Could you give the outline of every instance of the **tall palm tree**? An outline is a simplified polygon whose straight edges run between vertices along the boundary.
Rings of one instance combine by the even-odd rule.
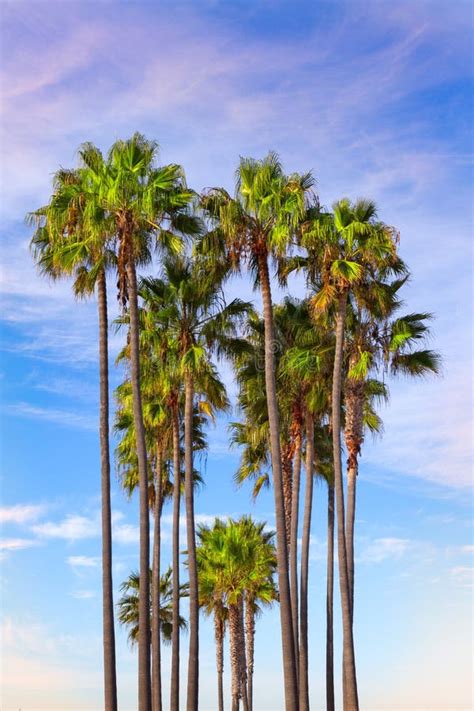
[[[84,168],[85,162],[91,158],[91,149],[84,151],[79,169],[73,170],[58,170],[53,181],[53,192],[48,205],[30,214],[29,220],[37,225],[31,244],[34,256],[41,273],[51,278],[71,275],[74,279],[73,288],[76,296],[84,297],[97,291],[99,334],[99,359],[100,413],[99,422],[101,465],[102,583],[104,691],[104,708],[108,711],[116,711],[117,701],[112,572],[112,541],[110,483],[109,416],[108,352],[108,331],[106,270],[111,265],[115,265],[115,256],[109,247],[111,226],[106,214],[89,189]]]
[[[276,390],[274,352],[275,343],[269,263],[269,258],[284,253],[292,239],[297,226],[305,212],[309,193],[314,182],[311,174],[286,176],[276,154],[270,153],[262,160],[241,158],[236,174],[236,196],[234,200],[224,189],[212,189],[202,198],[202,205],[206,213],[214,222],[215,228],[206,237],[205,249],[226,254],[237,269],[244,260],[249,265],[259,285],[262,299],[265,328],[265,358],[264,367],[270,436],[277,536],[277,550],[285,697],[286,711],[296,711],[298,704],[296,662],[292,624],[281,463],[279,417]]]
[[[428,320],[432,317],[427,313],[414,313],[401,316],[395,315],[401,304],[397,297],[399,289],[406,282],[405,278],[388,283],[375,283],[363,308],[351,309],[347,342],[347,374],[344,384],[345,417],[344,434],[348,457],[347,464],[347,490],[346,541],[352,616],[354,608],[354,532],[358,462],[364,439],[364,429],[377,430],[381,429],[379,420],[371,404],[378,399],[385,399],[389,396],[385,384],[370,376],[380,370],[389,370],[392,375],[403,374],[412,378],[439,372],[440,358],[434,351],[416,348],[429,336]]]
[[[168,336],[177,346],[184,391],[184,433],[185,493],[188,563],[190,591],[190,631],[188,667],[187,711],[196,711],[198,702],[199,655],[199,630],[198,625],[199,603],[195,539],[193,477],[193,415],[195,404],[195,396],[204,395],[206,399],[200,401],[199,406],[210,415],[213,410],[226,409],[228,402],[224,388],[210,359],[213,352],[219,356],[232,353],[243,343],[237,336],[237,327],[251,309],[250,304],[237,299],[226,305],[224,301],[222,287],[228,271],[219,265],[211,265],[203,260],[192,260],[186,257],[175,257],[164,260],[164,279],[145,279],[142,283],[142,290],[154,303],[156,320],[166,325]]]
[[[114,142],[105,161],[98,150],[86,143],[79,152],[86,166],[87,180],[92,194],[113,223],[118,252],[118,284],[120,301],[124,307],[128,304],[130,321],[130,364],[138,464],[140,479],[140,574],[143,582],[140,594],[140,631],[138,656],[139,700],[139,711],[150,711],[151,701],[150,645],[146,642],[150,631],[148,576],[149,560],[148,470],[140,384],[139,319],[136,265],[149,257],[151,246],[163,243],[174,249],[179,249],[180,242],[172,230],[193,233],[198,229],[188,214],[188,207],[194,195],[186,188],[182,169],[176,165],[156,167],[158,144],[137,133],[127,140]]]
[[[332,426],[339,570],[343,631],[343,694],[345,711],[358,711],[359,706],[357,686],[350,593],[347,562],[341,452],[341,399],[344,339],[348,293],[364,292],[376,272],[400,269],[400,263],[396,253],[397,236],[394,230],[376,220],[376,207],[371,201],[360,200],[352,204],[349,200],[343,199],[333,205],[333,213],[321,213],[315,220],[309,221],[302,235],[302,245],[309,251],[308,275],[312,284],[317,283],[317,291],[311,302],[316,315],[332,309],[335,339],[335,347],[332,388],[331,422]]]

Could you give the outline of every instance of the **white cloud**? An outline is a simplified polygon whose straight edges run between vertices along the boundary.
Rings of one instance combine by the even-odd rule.
[[[118,543],[125,544],[133,544],[139,542],[139,527],[131,524],[117,524],[113,525],[112,534],[113,541]]]
[[[463,587],[470,588],[474,587],[474,567],[470,566],[456,566],[450,569],[450,573],[455,583]]]
[[[59,425],[88,430],[97,430],[97,417],[93,415],[82,414],[74,411],[62,410],[51,408],[37,406],[24,402],[12,404],[4,406],[4,412],[8,415],[37,419],[47,422],[51,422]]]
[[[15,538],[5,538],[0,540],[0,551],[6,552],[8,551],[21,550],[33,547],[39,545],[39,541],[33,539]]]
[[[18,505],[0,507],[0,523],[14,523],[21,524],[35,520],[44,512],[46,507],[44,505],[36,504],[16,504]]]
[[[70,514],[66,518],[59,522],[47,522],[33,526],[32,529],[38,536],[46,538],[56,538],[74,541],[82,539],[93,538],[100,534],[100,527],[97,518],[92,519],[84,516]]]
[[[385,538],[378,538],[365,545],[358,556],[359,561],[363,563],[380,563],[388,559],[394,558],[398,559],[405,555],[412,546],[412,541],[402,538],[389,537]]]
[[[96,597],[96,592],[91,590],[77,590],[70,593],[70,596],[80,600],[89,599]]]
[[[68,564],[74,568],[97,568],[100,562],[100,557],[95,557],[79,555],[80,556],[70,556],[66,559]]]

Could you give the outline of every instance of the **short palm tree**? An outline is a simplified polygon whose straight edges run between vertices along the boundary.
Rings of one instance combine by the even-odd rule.
[[[238,711],[241,699],[245,711],[252,708],[253,672],[253,657],[255,626],[255,617],[259,610],[259,605],[269,605],[278,598],[273,576],[276,568],[276,559],[273,541],[274,534],[265,530],[265,523],[257,523],[245,516],[238,520],[231,519],[226,522],[216,519],[212,527],[198,526],[198,566],[203,603],[210,605],[219,618],[224,610],[230,633],[230,642],[232,711]],[[222,682],[219,681],[219,698],[222,698]],[[224,705],[220,700],[219,709]]]
[[[118,609],[118,621],[129,628],[128,639],[133,646],[139,642],[139,602],[140,576],[134,571],[121,585],[122,595],[117,603]],[[172,616],[172,600],[173,592],[171,566],[160,578],[160,605],[158,617],[162,639],[166,644],[171,642],[173,625]],[[188,584],[182,584],[179,589],[180,598],[188,597]],[[178,622],[181,630],[187,629],[187,624],[184,618],[180,617]],[[154,615],[154,611],[150,604],[150,614]],[[150,636],[148,644],[152,643]],[[150,578],[153,571],[150,570]]]

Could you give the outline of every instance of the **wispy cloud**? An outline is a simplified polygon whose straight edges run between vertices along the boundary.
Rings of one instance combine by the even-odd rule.
[[[379,563],[392,558],[398,559],[405,555],[412,545],[412,540],[392,537],[386,538],[379,538],[372,541],[362,549],[358,556],[359,561],[363,563]]]
[[[13,416],[30,418],[53,423],[63,426],[77,428],[87,430],[97,430],[97,417],[72,411],[37,406],[24,402],[22,402],[6,405],[4,408],[5,413]]]
[[[89,556],[79,555],[77,556],[69,556],[66,560],[69,565],[74,568],[97,568],[100,562],[100,558]]]
[[[0,523],[12,523],[21,524],[33,521],[43,514],[46,509],[46,506],[39,504],[16,504],[18,505],[0,507]]]
[[[99,522],[97,519],[84,516],[69,514],[64,520],[57,522],[47,522],[33,526],[32,531],[42,538],[56,538],[71,541],[93,538],[99,535],[100,531]]]
[[[33,539],[17,538],[5,538],[0,540],[0,551],[6,552],[11,551],[21,550],[33,547],[39,545],[39,541]]]
[[[456,566],[450,569],[450,573],[455,582],[462,587],[470,588],[474,587],[474,567],[470,566]]]
[[[92,590],[76,590],[70,593],[71,597],[82,600],[91,599],[96,597],[96,592]]]

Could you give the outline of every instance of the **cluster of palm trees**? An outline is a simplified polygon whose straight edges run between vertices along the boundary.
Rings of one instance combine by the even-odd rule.
[[[186,709],[196,711],[199,698],[199,606],[214,617],[217,651],[219,709],[223,707],[222,646],[226,624],[230,632],[233,708],[252,709],[254,620],[259,604],[279,600],[286,711],[309,710],[308,657],[308,584],[313,478],[324,477],[328,492],[327,663],[326,673],[327,709],[334,709],[333,620],[334,529],[336,524],[343,639],[343,706],[346,711],[359,709],[353,633],[354,601],[354,528],[358,463],[366,431],[382,428],[375,405],[388,396],[384,373],[422,375],[439,370],[438,354],[421,346],[429,333],[427,312],[400,316],[400,291],[409,273],[398,253],[398,232],[379,220],[373,202],[341,200],[327,211],[318,202],[311,173],[286,175],[277,156],[271,152],[264,160],[240,159],[234,196],[217,187],[198,194],[188,188],[180,165],[157,166],[158,145],[139,134],[115,143],[105,157],[92,143],[80,147],[78,168],[57,171],[49,204],[29,214],[35,228],[31,246],[41,272],[52,278],[70,276],[77,296],[98,293],[99,331],[105,709],[117,709],[115,658],[110,489],[107,276],[115,273],[122,313],[117,325],[127,333],[120,359],[127,373],[116,393],[117,465],[126,491],[138,488],[140,515],[140,564],[138,574],[128,581],[125,600],[133,596],[135,614],[133,638],[138,642],[138,707],[140,711],[162,711],[161,638],[172,635],[170,708],[179,711],[180,596],[189,595],[189,637]],[[195,462],[206,445],[205,422],[231,406],[216,363],[223,357],[232,362],[239,388],[237,421],[231,425],[230,444],[239,445],[242,457],[236,481],[252,480],[254,496],[266,485],[274,487],[276,542],[262,525],[245,518],[195,529],[194,490],[202,481]],[[262,299],[261,317],[249,302],[225,299],[226,280],[247,268]],[[167,497],[173,502],[172,571],[160,576],[161,513]],[[272,271],[284,286],[294,271],[304,275],[308,296],[301,302],[290,297],[278,306],[272,302]],[[181,584],[179,522],[181,498],[185,496],[187,589]],[[299,547],[301,470],[304,461],[305,476],[304,506]],[[130,601],[121,600],[120,620],[130,623]],[[347,454],[347,488],[343,491],[342,436]],[[138,277],[136,272],[151,264],[159,276]],[[150,508],[154,519],[153,552],[150,572]]]

